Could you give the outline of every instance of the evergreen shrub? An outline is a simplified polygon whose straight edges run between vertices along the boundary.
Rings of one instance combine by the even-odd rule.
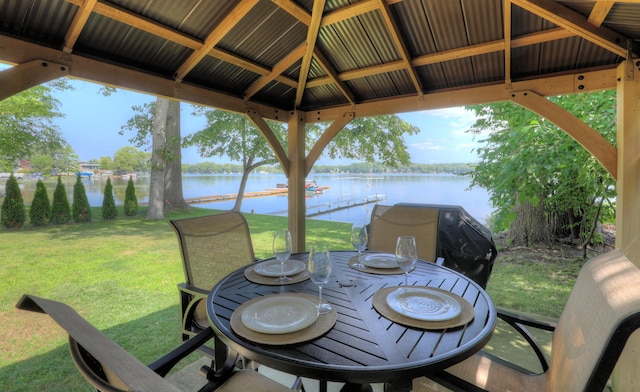
[[[58,176],[58,181],[54,191],[51,212],[51,223],[56,224],[66,224],[71,220],[70,207],[65,187],[61,180],[61,176]]]
[[[72,212],[74,221],[77,222],[91,222],[91,211],[86,192],[84,185],[81,180],[80,174],[78,174],[74,188]]]
[[[110,178],[108,178],[104,190],[104,195],[102,209],[102,215],[104,220],[111,219],[115,219],[117,215],[117,210],[115,204],[113,193],[113,189],[111,183]]]
[[[5,188],[5,197],[2,206],[0,221],[1,221],[2,225],[8,228],[17,228],[22,226],[25,221],[25,210],[24,203],[18,183],[16,178],[11,174],[10,178],[7,181]]]
[[[36,189],[29,213],[30,221],[33,226],[45,226],[49,224],[51,217],[51,206],[46,187],[42,180],[37,180]]]
[[[124,206],[124,211],[126,216],[136,216],[138,209],[138,205],[137,198],[135,194],[135,189],[133,181],[130,176],[127,186],[125,195]]]

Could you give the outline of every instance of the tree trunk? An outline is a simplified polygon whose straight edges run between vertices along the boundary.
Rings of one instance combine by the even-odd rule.
[[[545,213],[544,204],[541,200],[536,207],[528,201],[524,203],[518,203],[515,208],[516,217],[510,226],[509,235],[509,241],[512,246],[529,246],[541,243],[547,245],[550,243],[550,236],[549,229]]]
[[[240,211],[243,199],[244,191],[245,191],[249,173],[254,169],[252,168],[244,168],[243,173],[236,200],[234,205],[232,209],[231,210],[236,212]]]
[[[182,184],[180,119],[180,101],[170,100],[168,106],[168,110],[166,128],[166,145],[164,187],[164,212],[189,209],[190,207],[184,200]]]
[[[163,211],[164,205],[164,192],[165,164],[164,153],[166,146],[166,138],[165,131],[167,119],[169,101],[167,99],[157,98],[155,115],[153,124],[152,145],[151,170],[149,197],[149,206],[147,214],[147,219],[163,219],[164,215]]]

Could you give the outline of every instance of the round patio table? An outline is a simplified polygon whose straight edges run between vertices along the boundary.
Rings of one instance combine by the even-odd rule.
[[[263,285],[251,282],[244,275],[244,267],[223,278],[210,292],[207,302],[208,317],[218,339],[233,351],[248,359],[275,369],[300,376],[321,380],[356,384],[385,383],[385,391],[409,391],[414,378],[444,369],[469,357],[485,345],[494,330],[496,319],[496,310],[488,294],[476,283],[459,273],[426,261],[418,261],[415,269],[409,275],[409,285],[439,288],[458,295],[473,305],[474,319],[464,326],[437,330],[413,328],[389,320],[376,311],[372,303],[374,295],[378,290],[388,287],[404,285],[404,275],[369,274],[349,267],[348,260],[358,253],[347,251],[332,251],[331,255],[334,267],[333,279],[323,288],[323,299],[337,309],[337,322],[327,333],[310,341],[289,345],[273,345],[254,343],[237,335],[230,326],[233,311],[247,301],[262,296],[279,293],[307,293],[317,295],[319,288],[309,280],[290,285]],[[307,261],[308,253],[292,254],[291,259]],[[356,282],[352,287],[340,284],[351,279]]]

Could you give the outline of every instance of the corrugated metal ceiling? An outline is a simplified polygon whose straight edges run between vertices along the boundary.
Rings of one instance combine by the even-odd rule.
[[[77,39],[66,52],[173,79],[180,68],[188,70],[178,81],[285,110],[311,110],[403,96],[414,96],[490,83],[504,83],[508,75],[513,80],[589,70],[595,67],[616,67],[624,58],[580,35],[562,35],[550,40],[533,40],[526,45],[512,47],[507,58],[503,49],[485,49],[492,44],[504,42],[505,12],[511,13],[511,40],[545,31],[553,31],[559,27],[530,10],[529,4],[553,9],[559,3],[571,14],[587,22],[596,1],[517,0],[506,11],[501,0],[331,0],[326,2],[322,15],[312,15],[313,0],[254,0],[115,0],[96,2]],[[0,0],[0,34],[57,49],[65,48],[65,37],[84,2],[80,0]],[[640,38],[640,3],[614,2],[595,34],[616,33],[637,45]],[[305,58],[311,51],[294,51],[306,42],[309,29],[318,26],[312,59]],[[300,85],[307,88],[298,103],[296,91]],[[192,57],[203,47],[210,49],[200,57]],[[432,60],[432,56],[448,54],[447,58]],[[304,64],[309,65],[307,74],[301,75]]]

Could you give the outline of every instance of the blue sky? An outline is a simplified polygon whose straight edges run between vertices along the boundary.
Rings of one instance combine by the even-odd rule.
[[[56,92],[55,95],[61,103],[60,111],[66,116],[55,121],[63,136],[78,154],[81,160],[98,159],[103,156],[113,157],[114,152],[120,148],[129,145],[130,134],[119,135],[119,130],[133,115],[132,106],[154,101],[154,97],[121,89],[107,98],[99,93],[101,85],[76,80],[72,80],[75,91]],[[475,119],[472,113],[460,108],[445,109],[399,114],[401,118],[418,127],[421,131],[418,135],[408,136],[406,140],[413,163],[445,163],[478,162],[477,154],[471,150],[479,144],[466,131],[473,123]],[[181,130],[184,135],[200,130],[204,124],[203,119],[191,116],[190,105],[182,105],[181,122]],[[193,148],[183,150],[183,163],[195,163],[204,161],[229,162],[220,158],[201,158]],[[332,164],[341,163],[321,158],[318,164]]]

